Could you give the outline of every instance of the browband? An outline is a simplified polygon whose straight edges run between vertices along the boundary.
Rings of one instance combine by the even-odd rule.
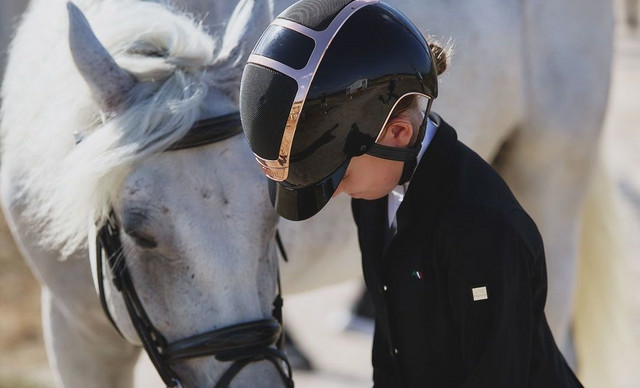
[[[191,128],[187,134],[167,149],[169,151],[179,150],[207,145],[221,141],[236,135],[242,132],[242,128],[239,111],[221,116],[197,121]]]

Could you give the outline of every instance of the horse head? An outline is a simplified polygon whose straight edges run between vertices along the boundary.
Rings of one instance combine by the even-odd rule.
[[[174,146],[213,119],[237,111],[237,91],[244,61],[253,43],[270,20],[271,10],[268,2],[239,1],[222,36],[217,41],[187,16],[175,13],[158,4],[140,2],[123,11],[127,15],[115,25],[101,20],[99,10],[86,15],[103,27],[95,33],[82,12],[74,4],[69,4],[69,41],[74,63],[89,87],[99,113],[99,121],[95,126],[78,134],[78,143],[70,156],[70,164],[90,163],[83,193],[86,198],[93,198],[85,211],[100,230],[109,221],[117,224],[115,235],[119,245],[112,254],[124,253],[118,260],[124,260],[138,299],[155,330],[165,338],[158,355],[185,387],[210,386],[221,379],[230,364],[216,359],[259,361],[246,366],[233,381],[236,386],[254,386],[258,380],[269,386],[279,386],[283,382],[278,369],[266,361],[263,353],[249,358],[254,342],[235,350],[240,356],[220,355],[206,348],[220,336],[224,342],[225,328],[241,323],[270,321],[277,285],[277,255],[273,241],[277,218],[269,203],[264,178],[253,162],[251,153],[242,136],[233,136],[210,144],[182,147]],[[104,287],[105,301],[117,327],[130,342],[141,342],[121,295],[110,281],[99,281]],[[249,328],[244,326],[228,335],[255,337]],[[106,265],[99,269],[108,272],[123,271]],[[192,352],[199,358],[180,356]]]

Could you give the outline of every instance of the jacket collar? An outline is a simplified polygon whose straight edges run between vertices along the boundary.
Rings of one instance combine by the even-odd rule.
[[[436,133],[415,171],[402,203],[397,212],[398,233],[415,222],[426,221],[436,216],[442,205],[443,188],[450,174],[451,165],[454,155],[457,142],[457,135],[454,129],[449,125],[438,115],[432,112],[430,118],[436,126]]]

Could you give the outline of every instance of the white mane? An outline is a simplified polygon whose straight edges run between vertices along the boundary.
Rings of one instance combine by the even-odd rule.
[[[136,162],[166,148],[185,134],[200,115],[207,89],[204,70],[213,68],[223,78],[229,78],[228,68],[232,61],[227,58],[214,57],[216,42],[202,28],[186,15],[179,15],[157,3],[117,1],[86,3],[82,8],[97,36],[121,67],[133,74],[139,82],[129,94],[124,108],[111,118],[101,114],[85,82],[78,73],[71,58],[66,35],[66,8],[63,1],[53,1],[49,11],[35,19],[42,23],[43,36],[28,36],[22,31],[37,31],[23,25],[13,43],[13,52],[3,87],[3,97],[30,92],[32,106],[22,106],[10,99],[4,100],[2,127],[3,153],[16,152],[25,163],[40,161],[39,168],[25,168],[18,178],[36,197],[23,201],[31,206],[25,210],[30,218],[42,231],[46,244],[60,248],[66,257],[86,242],[87,223],[91,220],[102,222],[117,196],[127,174]],[[74,139],[75,130],[84,139],[76,146]],[[40,53],[40,61],[33,61],[33,52]]]

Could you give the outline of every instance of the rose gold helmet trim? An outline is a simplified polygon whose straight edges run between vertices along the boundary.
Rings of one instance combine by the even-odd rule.
[[[377,143],[381,138],[383,134],[383,130],[387,125],[398,104],[405,98],[409,96],[414,95],[420,96],[425,98],[428,100],[426,109],[425,110],[425,115],[428,115],[433,101],[431,97],[423,93],[417,92],[408,92],[399,97],[388,114],[375,141]]]
[[[297,70],[269,58],[255,54],[251,54],[247,62],[257,64],[280,72],[296,80],[298,88],[288,117],[277,160],[270,160],[262,158],[254,153],[255,157],[265,174],[271,179],[277,181],[283,181],[287,179],[289,171],[290,153],[299,117],[311,83],[329,45],[344,23],[357,11],[367,5],[379,3],[379,0],[355,0],[340,11],[325,30],[316,31],[297,23],[284,19],[277,18],[271,24],[293,30],[314,40],[315,46],[305,68]]]

